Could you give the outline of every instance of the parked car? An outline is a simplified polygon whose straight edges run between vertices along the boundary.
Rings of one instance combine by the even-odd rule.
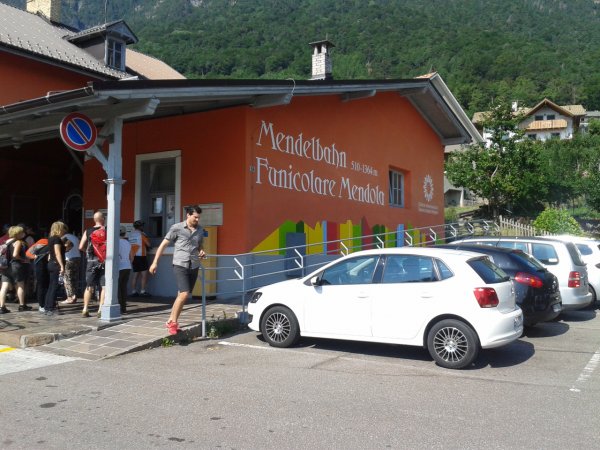
[[[556,276],[547,269],[534,257],[520,250],[486,245],[479,245],[467,243],[449,244],[438,246],[442,248],[448,248],[471,251],[485,254],[499,267],[507,273],[514,282],[517,304],[523,311],[525,326],[532,326],[539,322],[543,322],[553,320],[561,313],[562,307],[558,281]]]
[[[426,348],[439,366],[456,369],[466,367],[475,360],[480,350],[505,345],[515,340],[521,335],[523,327],[523,313],[516,304],[513,284],[506,273],[499,268],[485,255],[448,249],[405,247],[360,251],[341,258],[300,279],[284,281],[258,289],[249,303],[250,329],[261,332],[266,342],[275,347],[290,347],[302,337],[328,338],[419,346]]]
[[[595,239],[565,235],[555,236],[552,237],[574,243],[580,253],[583,260],[586,264],[586,268],[588,273],[589,288],[592,295],[592,303],[596,304],[600,293],[600,241]]]
[[[589,291],[588,282],[588,276],[585,263],[582,259],[577,247],[572,243],[549,237],[515,236],[511,237],[503,236],[481,236],[454,241],[453,243],[469,243],[519,249],[535,257],[550,271],[558,278],[563,310],[574,310],[584,308],[592,302],[592,295]]]

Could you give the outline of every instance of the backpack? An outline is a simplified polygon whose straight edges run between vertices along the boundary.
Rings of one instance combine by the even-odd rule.
[[[27,258],[34,260],[34,264],[35,264],[44,259],[50,252],[50,248],[48,244],[48,238],[42,238],[37,241],[30,247],[26,250],[26,254]]]
[[[104,263],[106,259],[106,240],[107,236],[105,227],[100,227],[92,232],[90,236],[90,243],[94,254],[100,263]]]
[[[10,260],[8,246],[9,248],[9,243],[4,242],[6,243],[1,244],[0,247],[0,271],[4,271],[8,269]]]

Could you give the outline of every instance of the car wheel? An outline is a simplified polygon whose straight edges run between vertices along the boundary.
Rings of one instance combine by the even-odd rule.
[[[269,345],[282,348],[292,346],[299,340],[300,336],[298,323],[296,317],[290,309],[282,306],[277,306],[269,309],[264,315],[261,322],[261,331],[264,338]]]
[[[447,319],[439,322],[434,325],[428,333],[427,344],[429,352],[437,364],[445,368],[456,369],[464,368],[472,363],[476,358],[479,352],[480,346],[478,338],[474,330],[463,322],[452,319]]]

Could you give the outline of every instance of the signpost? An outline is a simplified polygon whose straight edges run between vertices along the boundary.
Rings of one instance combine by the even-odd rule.
[[[60,136],[64,143],[70,148],[77,151],[86,151],[90,149],[95,145],[97,137],[97,130],[92,120],[86,115],[79,113],[71,113],[62,120],[60,126]]]

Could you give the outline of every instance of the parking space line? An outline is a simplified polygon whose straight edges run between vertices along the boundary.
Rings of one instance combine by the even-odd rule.
[[[570,389],[570,391],[575,392],[581,392],[582,385],[585,383],[591,378],[594,372],[600,364],[600,349],[598,349],[591,358],[580,374],[578,378]]]
[[[12,351],[17,349],[10,347],[3,347],[5,348],[0,348],[0,353]]]
[[[258,349],[265,350],[282,350],[275,348],[271,347],[267,347],[255,345],[238,343],[228,342],[224,341],[220,341],[219,344],[224,346],[241,347]]]

